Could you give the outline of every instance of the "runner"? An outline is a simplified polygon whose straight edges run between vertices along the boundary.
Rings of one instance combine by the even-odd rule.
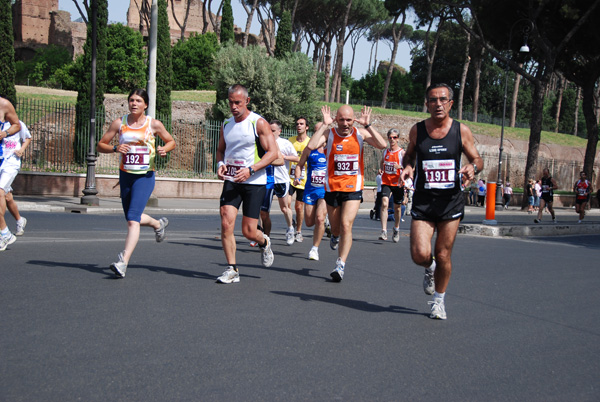
[[[221,239],[228,266],[225,272],[217,279],[218,283],[236,283],[240,281],[239,273],[236,262],[236,242],[234,234],[235,223],[239,207],[243,202],[242,233],[248,240],[257,242],[261,250],[263,266],[270,267],[273,263],[274,258],[269,237],[257,229],[260,208],[266,192],[266,167],[278,157],[278,148],[269,125],[262,117],[248,109],[250,101],[247,90],[243,85],[235,84],[228,89],[229,108],[233,116],[224,121],[217,151],[218,169],[218,178],[224,181],[220,202],[221,228]]]
[[[578,223],[582,223],[585,215],[585,209],[590,197],[592,192],[592,188],[591,183],[587,180],[587,176],[585,172],[581,170],[580,175],[580,179],[575,183],[573,191],[576,193],[576,197],[575,212],[579,214],[579,218]]]
[[[292,187],[290,189],[290,196],[296,195],[296,199],[294,207],[296,214],[296,225],[295,242],[303,242],[302,229],[302,225],[304,218],[304,205],[303,198],[306,181],[305,171],[303,169],[297,185],[293,185],[296,179],[295,172],[296,163],[291,163],[289,174]],[[302,117],[296,118],[296,124],[297,136],[290,138],[289,140],[297,151],[298,158],[301,156],[310,139],[307,134],[308,126],[307,118]]]
[[[473,180],[476,173],[483,168],[483,161],[475,147],[472,132],[467,126],[452,119],[449,113],[453,103],[453,91],[447,84],[434,84],[427,89],[425,99],[431,117],[413,126],[409,134],[409,143],[403,161],[404,169],[400,178],[404,180],[413,176],[415,190],[411,212],[412,218],[410,239],[411,257],[415,263],[426,268],[423,284],[425,293],[429,295],[433,294],[430,318],[446,319],[445,302],[445,294],[452,270],[451,255],[460,220],[464,215],[464,198],[461,188],[461,180]],[[469,164],[461,167],[461,153],[467,156]],[[431,242],[435,232],[437,232],[433,254]]]
[[[279,148],[278,158],[270,165],[266,168],[267,172],[267,185],[265,198],[261,207],[261,218],[263,231],[267,236],[271,237],[271,225],[270,211],[274,194],[277,196],[280,208],[283,214],[287,224],[286,237],[286,243],[291,246],[294,242],[294,233],[293,220],[291,206],[291,198],[288,193],[290,185],[289,180],[289,161],[297,162],[299,159],[295,150],[289,141],[280,137],[282,126],[278,120],[273,120],[270,124],[271,131]]]
[[[0,201],[0,251],[6,250],[7,246],[15,242],[16,238],[10,231],[7,226],[4,216],[7,208],[6,200],[6,196],[10,191],[12,183],[17,174],[19,169],[11,160],[18,160],[20,165],[20,158],[14,157],[14,146],[20,137],[16,134],[21,131],[21,125],[14,107],[10,101],[4,97],[0,97]]]
[[[308,147],[304,149],[301,157],[295,169],[295,176],[300,177],[302,168],[307,164],[306,173],[307,179],[304,192],[305,223],[308,228],[314,225],[313,236],[313,244],[308,255],[308,260],[319,260],[319,254],[318,250],[325,230],[325,222],[327,214],[327,207],[324,199],[325,193],[325,179],[327,171],[327,162],[324,149],[326,143],[317,149],[311,151]],[[317,131],[320,127],[322,123],[318,123],[314,130]],[[299,178],[295,178],[295,183],[299,182]]]
[[[370,123],[371,113],[371,108],[363,106],[360,119],[356,119],[353,109],[347,105],[343,105],[337,111],[335,121],[338,127],[327,129],[334,121],[330,114],[330,107],[322,106],[323,124],[310,140],[308,146],[309,150],[315,150],[327,143],[326,153],[327,159],[327,174],[325,182],[325,200],[327,204],[327,211],[331,226],[332,236],[329,244],[333,250],[338,249],[338,258],[334,269],[330,274],[334,282],[339,282],[343,279],[345,266],[352,244],[352,227],[362,200],[362,192],[364,185],[363,141],[379,149],[384,149],[387,145],[385,140]],[[365,128],[353,127],[355,121]]]
[[[404,202],[404,183],[401,182],[400,175],[402,168],[402,158],[404,154],[404,150],[398,145],[399,133],[397,129],[389,129],[387,136],[390,146],[388,149],[384,149],[382,159],[380,165],[380,170],[382,174],[382,191],[381,210],[380,214],[382,230],[379,239],[384,241],[388,239],[387,232],[388,208],[391,193],[393,195],[394,213],[395,222],[393,231],[393,242],[398,243],[400,236],[399,228],[402,215],[402,206]]]
[[[166,236],[165,230],[168,224],[168,219],[164,217],[157,220],[148,215],[143,213],[146,205],[155,185],[155,159],[157,154],[163,157],[176,146],[174,139],[161,122],[145,114],[149,100],[148,93],[143,89],[133,89],[128,97],[129,114],[113,121],[97,145],[97,151],[103,153],[119,153],[119,179],[121,200],[128,227],[124,250],[118,254],[118,261],[110,264],[110,268],[118,278],[125,278],[127,266],[139,240],[141,226],[153,227],[155,233],[156,242],[162,242]],[[155,139],[157,134],[164,142],[164,146],[156,146]],[[118,145],[109,144],[118,135]]]
[[[559,188],[554,178],[549,175],[549,169],[544,167],[541,181],[541,192],[540,203],[538,211],[537,218],[533,220],[536,223],[541,223],[543,211],[546,206],[551,215],[553,224],[557,222],[553,208],[553,191]]]

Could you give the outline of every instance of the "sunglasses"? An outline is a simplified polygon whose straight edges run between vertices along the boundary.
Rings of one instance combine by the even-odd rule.
[[[397,139],[400,137],[396,136],[391,136],[387,138],[391,139]]]

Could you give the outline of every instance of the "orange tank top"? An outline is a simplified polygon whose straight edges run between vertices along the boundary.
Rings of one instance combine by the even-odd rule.
[[[364,186],[363,139],[357,128],[353,127],[351,135],[343,137],[338,134],[335,128],[330,129],[329,134],[326,153],[327,157],[327,171],[326,192],[352,192],[361,191]]]
[[[382,184],[389,186],[399,186],[400,176],[402,169],[395,169],[395,164],[402,165],[402,161],[401,154],[402,148],[400,148],[394,152],[389,149],[385,149],[383,152],[383,167]]]

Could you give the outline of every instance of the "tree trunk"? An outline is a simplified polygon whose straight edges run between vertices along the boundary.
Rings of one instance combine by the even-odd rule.
[[[389,87],[395,64],[399,41],[402,36],[404,25],[406,18],[406,14],[404,11],[402,22],[400,28],[398,32],[396,30],[397,21],[400,15],[396,15],[392,23],[392,29],[393,45],[392,52],[384,86],[384,91],[383,91],[381,107],[386,108],[387,103],[387,99],[389,91]]]
[[[566,82],[565,76],[561,76],[559,86],[560,84],[558,98],[557,102],[557,106],[555,122],[555,128],[554,133],[558,133],[559,129],[560,117],[562,102],[563,95]]]
[[[207,33],[208,29],[208,25],[209,21],[207,17],[207,13],[210,13],[210,10],[207,10],[207,1],[205,0],[206,1],[202,1],[202,13],[203,23],[202,34],[203,34]]]
[[[340,103],[341,79],[342,72],[343,66],[343,59],[345,39],[346,38],[345,34],[352,5],[352,0],[348,0],[345,14],[342,27],[338,31],[336,39],[336,52],[337,54],[335,66],[334,77],[333,79],[334,83],[332,90],[332,94],[331,99],[335,99],[336,102]]]
[[[329,102],[330,77],[331,67],[331,46],[334,35],[328,34],[328,38],[325,45],[326,46],[325,55],[325,64],[324,68],[325,78],[324,91],[325,97],[324,101]]]
[[[438,43],[439,43],[439,38],[441,33],[442,27],[445,21],[445,17],[440,17],[440,19],[431,49],[429,52],[429,46],[427,46],[426,53],[428,68],[425,88],[428,88],[431,84],[432,70]],[[427,106],[423,104],[423,112],[426,113],[427,111]],[[429,36],[429,30],[428,28],[427,37]],[[431,23],[429,27],[431,29]]]
[[[538,79],[532,82],[534,86],[534,91],[532,97],[532,108],[530,133],[524,178],[524,187],[526,184],[528,179],[536,177],[537,160],[538,158],[542,127],[544,96],[548,85],[548,81],[542,81]],[[527,197],[523,197],[522,204],[522,209],[528,208],[527,207],[528,202]]]
[[[242,47],[247,47],[248,43],[248,39],[252,21],[256,8],[257,8],[258,0],[254,0],[251,10],[248,12],[248,16],[244,33]],[[245,4],[244,7],[246,9]],[[244,4],[243,1],[242,4]]]
[[[463,69],[461,76],[460,86],[459,90],[458,99],[458,120],[462,120],[463,116],[464,93],[465,89],[467,76],[471,59],[469,53],[470,45],[470,41],[471,35],[467,30],[466,32],[467,39],[466,42]]]
[[[515,127],[516,121],[516,116],[518,96],[520,83],[521,79],[521,75],[515,72],[515,78],[513,91],[511,103],[510,108],[510,114],[509,127]],[[523,63],[519,63],[519,67],[523,67]]]
[[[483,56],[485,52],[485,48],[481,48],[480,52],[478,52],[477,57],[475,63],[474,82],[473,97],[473,122],[477,122],[478,116],[479,95],[480,85],[481,67]]]
[[[174,6],[175,0],[171,0],[171,7],[173,18],[180,29],[181,34],[180,37],[181,41],[185,41],[185,32],[189,15],[190,8],[192,0],[186,0],[187,2],[185,14],[184,19],[182,25],[178,20],[176,15]]]
[[[575,102],[574,120],[574,124],[573,135],[577,137],[578,131],[578,123],[579,111],[581,95],[581,87],[578,87],[577,90]]]
[[[584,161],[584,170],[589,178],[593,179],[593,168],[597,147],[599,133],[597,115],[595,112],[596,102],[594,91],[595,82],[588,82],[583,87],[583,112],[585,117],[588,139]]]

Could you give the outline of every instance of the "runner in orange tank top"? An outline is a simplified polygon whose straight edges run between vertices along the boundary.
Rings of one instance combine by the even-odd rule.
[[[323,124],[311,138],[307,147],[311,150],[317,149],[327,141],[327,175],[325,199],[330,222],[332,235],[330,245],[333,250],[338,249],[338,257],[335,268],[330,274],[334,282],[340,282],[343,278],[346,261],[352,245],[352,227],[360,205],[364,180],[363,141],[379,149],[384,149],[387,145],[385,139],[370,125],[371,108],[363,106],[360,119],[356,119],[353,109],[349,105],[344,105],[338,109],[335,119],[336,128],[327,129],[334,121],[331,116],[329,106],[323,106],[321,110],[323,115]],[[364,128],[353,128],[354,122],[364,126]]]

